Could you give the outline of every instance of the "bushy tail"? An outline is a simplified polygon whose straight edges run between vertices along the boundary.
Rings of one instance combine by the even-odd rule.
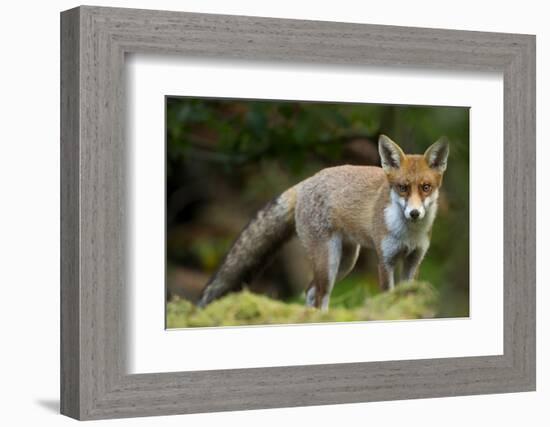
[[[293,235],[295,228],[294,212],[295,206],[295,190],[291,188],[258,211],[256,215],[241,232],[226,255],[221,265],[204,288],[198,306],[203,307],[233,290],[239,289],[244,282],[250,282],[251,278],[285,242]]]

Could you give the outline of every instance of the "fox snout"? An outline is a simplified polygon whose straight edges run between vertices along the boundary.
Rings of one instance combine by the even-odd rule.
[[[421,206],[417,208],[415,207],[407,207],[405,210],[405,217],[409,220],[415,221],[423,218],[425,214],[425,209]]]
[[[394,198],[396,198],[398,203],[402,209],[403,215],[407,220],[412,221],[422,220],[425,217],[427,209],[431,206],[431,198],[427,198],[423,200],[419,196],[406,198],[394,193]]]
[[[437,201],[439,192],[436,188],[431,194],[423,198],[419,197],[419,201],[414,201],[410,200],[405,202],[403,213],[407,220],[416,221],[422,220],[426,215],[429,210]]]

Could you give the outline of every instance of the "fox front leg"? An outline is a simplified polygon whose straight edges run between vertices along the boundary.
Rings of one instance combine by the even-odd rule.
[[[395,283],[394,275],[395,273],[395,264],[391,264],[379,262],[378,266],[379,286],[383,291],[390,290],[394,289]]]
[[[415,280],[418,277],[419,267],[422,261],[427,250],[427,247],[418,247],[410,253],[405,256],[403,261],[402,280],[407,281]]]
[[[391,290],[395,287],[395,268],[399,259],[403,253],[403,249],[400,241],[390,235],[382,240],[381,245],[377,248],[378,264],[379,286],[382,291]]]

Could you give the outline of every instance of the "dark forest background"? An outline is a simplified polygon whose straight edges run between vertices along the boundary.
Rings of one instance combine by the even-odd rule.
[[[439,107],[281,101],[229,100],[166,97],[166,213],[167,301],[179,297],[194,301],[242,228],[260,207],[287,188],[325,167],[343,164],[380,165],[376,142],[380,133],[387,134],[408,153],[421,153],[441,136],[447,136],[451,143],[451,153],[441,192],[439,211],[433,229],[431,247],[420,269],[420,279],[429,282],[440,292],[438,317],[469,316],[469,109],[460,107]],[[303,289],[309,282],[310,268],[298,240],[293,239],[250,286],[251,290],[287,302],[303,301]],[[355,307],[364,303],[365,299],[378,293],[375,253],[363,249],[357,266],[349,276],[335,285],[330,307]]]

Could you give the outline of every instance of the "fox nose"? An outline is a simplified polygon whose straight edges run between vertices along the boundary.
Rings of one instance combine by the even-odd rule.
[[[417,218],[421,215],[420,214],[419,210],[415,209],[414,209],[410,211],[410,217],[414,220],[419,219]]]

